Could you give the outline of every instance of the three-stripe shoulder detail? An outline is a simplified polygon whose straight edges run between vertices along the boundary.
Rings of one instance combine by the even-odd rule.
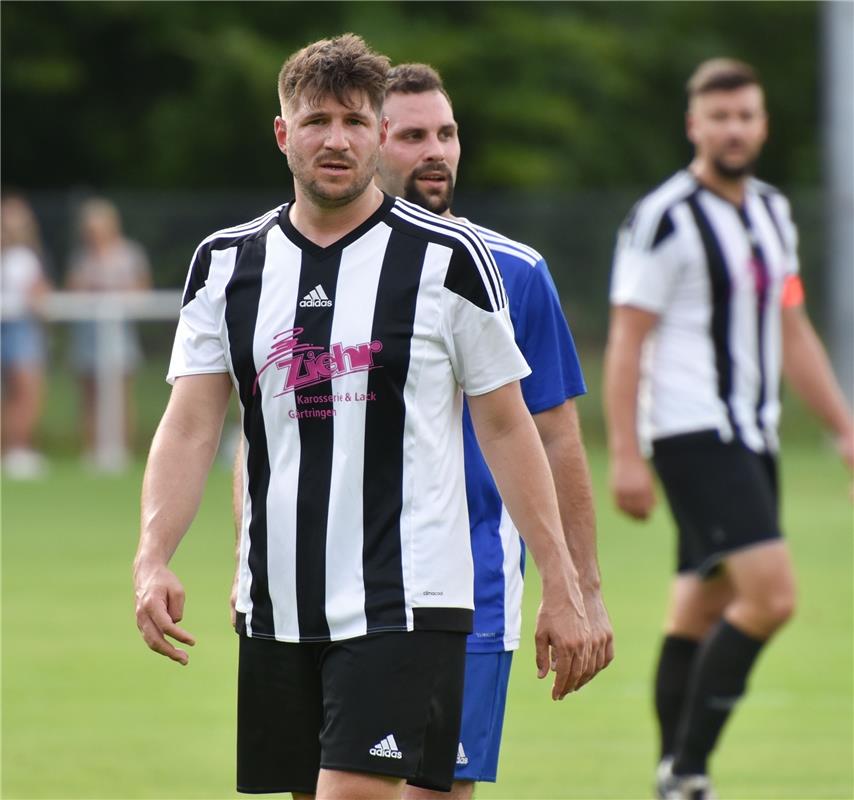
[[[532,267],[544,260],[541,254],[533,248],[480,225],[471,224],[487,244],[491,251],[515,256]]]
[[[234,247],[255,236],[263,234],[276,224],[286,203],[276,208],[271,210],[251,221],[243,224],[219,230],[205,238],[199,245],[194,253],[185,287],[182,306],[190,302],[208,279],[212,251]]]
[[[470,225],[440,217],[398,197],[390,212],[403,220],[433,235],[437,234],[457,243],[457,249],[461,246],[466,250],[479,273],[488,295],[493,310],[499,310],[507,304],[507,299],[497,266],[488,246]]]

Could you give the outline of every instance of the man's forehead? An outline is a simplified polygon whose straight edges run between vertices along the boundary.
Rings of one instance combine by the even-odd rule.
[[[415,94],[396,92],[391,93],[386,96],[384,107],[384,113],[389,119],[391,125],[401,127],[437,128],[449,125],[456,125],[452,108],[446,97],[438,89]]]
[[[314,113],[318,111],[344,113],[344,112],[368,114],[373,112],[369,96],[364,90],[354,89],[344,92],[339,99],[334,92],[319,92],[308,89],[295,96],[290,105],[293,113],[298,114],[305,114]]]
[[[722,106],[731,107],[736,106],[740,107],[749,106],[764,109],[764,93],[759,85],[751,84],[733,89],[712,90],[698,95],[693,98],[692,103],[695,107],[709,108]]]

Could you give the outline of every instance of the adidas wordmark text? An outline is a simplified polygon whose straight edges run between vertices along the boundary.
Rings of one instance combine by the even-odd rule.
[[[393,735],[389,734],[368,751],[371,755],[388,758],[402,759],[402,753],[398,748]]]
[[[332,307],[333,304],[324,290],[322,286],[319,284],[306,295],[305,295],[299,303],[299,307],[322,307],[327,308]]]

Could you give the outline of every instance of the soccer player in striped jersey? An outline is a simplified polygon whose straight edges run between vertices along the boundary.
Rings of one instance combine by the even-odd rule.
[[[138,626],[149,648],[185,665],[189,656],[168,639],[192,646],[194,637],[181,627],[185,590],[168,565],[199,505],[204,480],[215,453],[232,388],[239,398],[244,444],[242,521],[236,610],[239,639],[237,783],[244,793],[279,792],[352,800],[401,797],[406,781],[433,789],[450,789],[458,747],[466,637],[473,617],[473,577],[464,489],[462,407],[465,392],[490,467],[543,575],[544,591],[536,638],[539,673],[555,668],[554,700],[577,688],[586,676],[591,636],[576,571],[566,549],[547,459],[518,387],[529,369],[515,344],[503,287],[491,253],[472,229],[382,193],[372,181],[388,125],[381,118],[389,60],[369,50],[360,37],[348,34],[308,45],[285,62],[279,77],[281,113],[274,121],[275,138],[293,174],[295,198],[251,222],[217,232],[201,243],[192,259],[168,374],[174,389],[151,448],[143,486],[140,542],[134,566]]]
[[[595,542],[595,523],[591,486],[574,399],[586,390],[571,334],[545,261],[534,249],[476,225],[471,225],[486,241],[502,274],[517,342],[533,373],[521,381],[522,392],[546,450],[554,478],[567,544],[580,575],[586,610],[594,633],[594,655],[584,676],[587,681],[613,659],[612,627],[601,597]],[[470,799],[477,781],[495,782],[512,653],[519,647],[524,547],[495,485],[477,442],[467,407],[464,420],[466,486],[475,575],[474,631],[468,636],[462,725],[452,799]],[[384,108],[389,128],[378,166],[378,181],[383,189],[453,220],[451,208],[461,149],[451,101],[437,72],[425,64],[404,64],[391,69]],[[448,796],[412,786],[406,792],[409,798]]]
[[[678,561],[656,679],[655,698],[660,734],[659,796],[700,800],[712,796],[706,765],[728,716],[744,692],[754,661],[770,637],[790,618],[795,606],[795,582],[790,552],[780,533],[776,460],[780,368],[795,390],[835,435],[844,461],[854,466],[854,425],[824,351],[805,313],[798,271],[797,235],[785,196],[751,176],[768,132],[763,92],[753,68],[735,60],[716,59],[700,64],[688,83],[687,134],[696,151],[692,163],[645,197],[634,208],[618,237],[611,291],[612,310],[605,373],[612,489],[619,509],[638,520],[647,518],[655,502],[652,477],[643,455],[650,451],[678,529]]]

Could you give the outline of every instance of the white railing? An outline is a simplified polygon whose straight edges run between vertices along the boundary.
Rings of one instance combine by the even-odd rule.
[[[95,381],[97,406],[94,459],[96,468],[110,472],[120,471],[129,460],[125,442],[125,416],[121,340],[121,326],[127,321],[177,320],[182,294],[176,290],[154,290],[142,292],[83,292],[55,291],[43,298],[39,306],[40,316],[49,321],[92,321],[96,323],[95,355]]]

